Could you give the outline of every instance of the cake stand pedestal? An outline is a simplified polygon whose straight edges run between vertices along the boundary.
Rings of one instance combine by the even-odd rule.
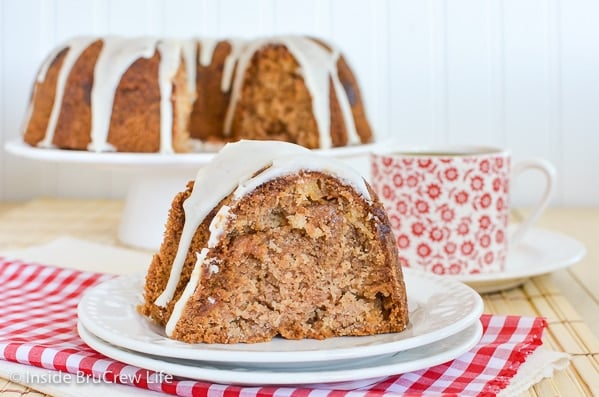
[[[148,250],[155,251],[160,247],[170,207],[173,199],[176,194],[184,189],[188,181],[193,180],[198,167],[183,172],[171,173],[166,172],[152,175],[147,173],[136,173],[128,187],[123,211],[118,231],[118,240],[127,245]]]
[[[43,149],[32,147],[20,141],[6,142],[5,149],[11,154],[31,160],[61,164],[70,164],[78,166],[92,166],[119,171],[132,175],[127,191],[124,208],[118,232],[119,241],[133,247],[157,252],[161,244],[168,214],[174,196],[185,189],[187,182],[194,179],[198,170],[214,157],[214,153],[163,154],[155,153],[100,153],[52,149]],[[370,177],[369,162],[369,153],[382,143],[315,151],[325,155],[339,158],[355,168],[369,181]]]
[[[20,141],[12,141],[5,144],[6,151],[14,155],[31,160],[59,164],[70,164],[83,170],[86,166],[121,172],[129,176],[129,181],[117,236],[119,241],[129,246],[146,250],[155,251],[160,247],[169,210],[174,196],[185,188],[187,182],[194,179],[198,170],[212,159],[214,153],[165,154],[151,153],[100,153],[52,149],[43,149],[32,147]]]

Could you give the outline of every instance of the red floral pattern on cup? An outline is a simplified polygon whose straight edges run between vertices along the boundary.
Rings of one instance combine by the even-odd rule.
[[[503,271],[507,251],[506,227],[508,222],[510,158],[506,152],[468,156],[428,156],[372,155],[372,185],[387,209],[400,251],[400,262],[405,266],[420,268],[438,274],[468,274]]]

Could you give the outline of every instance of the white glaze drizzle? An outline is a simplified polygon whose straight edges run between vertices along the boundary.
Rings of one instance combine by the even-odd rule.
[[[25,115],[21,130],[25,133],[31,119],[32,113],[33,113],[34,103],[37,93],[38,85],[44,82],[46,78],[47,72],[54,61],[63,50],[67,48],[68,44],[65,43],[64,45],[58,46],[52,50],[50,54],[46,57],[40,66],[36,77],[35,82],[33,90]]]
[[[337,64],[340,54],[337,49],[333,49],[333,55],[331,61],[333,63],[332,67],[337,72],[331,73],[331,78],[336,95],[338,103],[340,107],[346,130],[348,139],[348,145],[359,144],[361,141],[356,129],[350,102],[347,93],[340,80],[337,70]]]
[[[196,77],[197,69],[196,65],[197,61],[197,44],[198,40],[194,39],[188,40],[183,40],[181,44],[184,60],[186,67],[186,72],[188,87],[189,92],[192,94],[194,101],[196,97]]]
[[[37,75],[35,80],[39,83],[42,83],[45,79],[48,71],[50,67],[61,52],[65,49],[69,47],[70,43],[66,43],[59,46],[52,50],[50,54],[46,57],[44,61],[40,67]],[[92,38],[87,38],[90,39]]]
[[[221,91],[225,93],[230,91],[233,79],[233,73],[241,55],[244,51],[247,45],[246,41],[238,40],[227,40],[231,47],[231,50],[229,54],[225,59],[223,67],[223,72],[221,82]]]
[[[328,174],[334,175],[346,184],[350,186],[365,199],[370,201],[371,197],[363,178],[354,170],[341,163],[336,161],[332,161],[328,158],[314,155],[295,155],[287,157],[275,159],[269,168],[252,178],[240,184],[234,192],[233,199],[238,200],[265,183],[276,178],[292,174],[299,170],[308,171],[319,171]],[[224,226],[226,223],[222,221],[219,223]],[[219,237],[223,231],[219,231]],[[215,231],[219,229],[215,228]]]
[[[70,40],[66,45],[69,49],[63,60],[57,79],[54,101],[47,127],[44,138],[38,144],[39,147],[49,148],[53,147],[52,143],[54,136],[56,126],[62,105],[66,83],[72,69],[82,52],[97,39],[89,37],[81,37]],[[44,73],[44,78],[47,71],[47,67]]]
[[[284,142],[264,141],[241,141],[226,146],[214,159],[211,163],[198,173],[192,192],[183,205],[185,213],[185,221],[175,260],[172,266],[167,286],[154,304],[165,307],[172,298],[179,280],[184,261],[197,228],[203,221],[206,215],[225,197],[233,190],[233,200],[237,201],[268,181],[297,172],[298,170],[317,171],[335,175],[361,195],[366,201],[371,202],[371,197],[364,180],[357,172],[340,161],[319,156],[300,146]],[[229,220],[235,217],[229,206],[222,206],[209,225],[210,234],[207,246],[201,250],[189,281],[185,287],[184,292],[176,303],[167,324],[166,334],[170,336],[181,316],[186,303],[193,295],[200,282],[201,268],[207,264],[208,249],[215,247],[223,234]],[[253,174],[263,169],[257,176]]]
[[[205,259],[208,252],[208,248],[204,248],[198,253],[196,253],[196,262],[189,281],[184,290],[179,300],[174,305],[172,314],[165,327],[165,332],[168,336],[172,336],[173,332],[187,302],[193,295],[201,280],[201,274]]]
[[[34,86],[32,95],[25,112],[25,116],[21,126],[21,133],[23,136],[26,132],[30,122],[33,111],[34,106],[33,105],[33,97],[34,99],[37,91],[37,87],[35,86]]]
[[[172,89],[172,82],[180,64],[182,51],[180,42],[173,40],[162,40],[157,44],[157,48],[160,54],[159,78],[160,98],[160,153],[174,153],[172,141],[173,121],[173,105],[171,101]]]
[[[138,58],[152,58],[156,49],[157,38],[141,38],[135,39],[115,37],[107,37],[94,69],[94,83],[91,94],[92,117],[91,140],[87,150],[99,152],[104,151],[114,151],[113,147],[107,143],[111,117],[116,90],[123,75]]]
[[[236,106],[239,100],[244,81],[246,69],[249,65],[254,54],[263,47],[269,44],[280,44],[284,45],[300,65],[300,72],[304,78],[306,86],[312,97],[312,107],[319,134],[319,148],[332,148],[332,141],[330,133],[330,114],[329,77],[333,80],[334,87],[342,112],[350,143],[359,143],[360,141],[355,128],[348,97],[339,80],[337,68],[337,60],[340,54],[335,50],[330,52],[325,48],[311,39],[299,36],[283,36],[279,37],[254,40],[237,53],[231,53],[224,64],[238,64],[233,83],[231,97],[226,114],[224,125],[224,132],[225,136],[231,135],[231,128]]]
[[[218,43],[218,40],[211,38],[204,38],[199,40],[200,46],[200,55],[199,62],[202,67],[210,66],[212,62],[214,52],[216,47]]]
[[[217,212],[214,218],[211,222],[209,226],[210,237],[207,243],[208,248],[212,248],[216,246],[221,236],[227,222],[230,216],[235,216],[230,214],[230,206],[223,205]]]

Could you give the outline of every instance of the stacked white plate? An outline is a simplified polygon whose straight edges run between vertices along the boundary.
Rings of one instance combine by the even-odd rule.
[[[290,340],[275,338],[271,342],[251,344],[188,344],[170,339],[165,336],[164,330],[136,312],[136,306],[142,302],[143,275],[133,275],[118,277],[88,290],[78,305],[79,334],[89,346],[109,357],[131,365],[173,375],[210,382],[244,385],[301,385],[338,382],[349,382],[346,387],[356,387],[356,383],[368,384],[382,377],[423,369],[449,361],[468,351],[480,341],[482,330],[479,320],[483,310],[483,302],[477,292],[460,282],[427,274],[410,269],[403,269],[407,288],[410,323],[404,332],[360,337],[340,337],[321,340]]]

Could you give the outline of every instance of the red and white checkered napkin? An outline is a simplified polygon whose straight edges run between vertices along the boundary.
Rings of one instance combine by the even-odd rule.
[[[182,396],[261,396],[315,396],[346,397],[396,395],[418,396],[424,394],[461,395],[494,395],[506,386],[529,354],[542,344],[541,337],[547,322],[540,318],[484,315],[480,318],[484,328],[482,340],[469,352],[450,362],[427,369],[390,377],[361,389],[352,391],[327,389],[321,385],[319,390],[307,388],[273,387],[243,387],[214,384],[177,378],[169,382],[157,382],[159,374],[113,360],[89,348],[79,337],[76,330],[77,315],[76,308],[81,294],[89,287],[106,280],[113,276],[0,259],[0,359],[79,375],[84,374],[109,382],[121,383]]]

